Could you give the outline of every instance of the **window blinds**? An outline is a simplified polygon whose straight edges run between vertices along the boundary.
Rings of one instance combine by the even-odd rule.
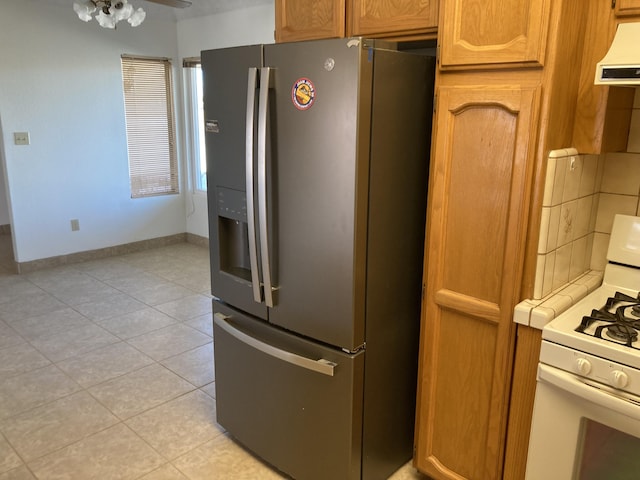
[[[122,56],[122,66],[131,192],[132,198],[179,193],[179,184],[177,162],[175,150],[175,129],[172,103],[171,65],[169,59],[154,59]]]

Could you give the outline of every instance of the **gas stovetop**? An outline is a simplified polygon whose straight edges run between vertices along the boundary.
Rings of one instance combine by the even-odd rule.
[[[575,331],[606,340],[640,350],[640,345],[637,341],[640,328],[640,300],[637,296],[631,296],[617,291],[613,296],[608,298],[604,305],[599,309],[592,310],[591,314],[584,316]]]
[[[640,370],[640,344],[636,327],[640,327],[640,318],[635,319],[626,317],[629,306],[638,304],[638,290],[624,289],[621,285],[604,284],[545,326],[542,334],[543,342],[552,342],[566,347],[577,352],[589,353],[604,359],[611,360]],[[618,321],[618,315],[624,315],[622,322]],[[605,270],[605,283],[610,275]],[[640,282],[640,270],[637,270],[638,279]],[[634,299],[625,301],[620,298]],[[616,327],[620,323],[624,326]]]
[[[581,353],[593,355],[606,360],[610,360],[640,371],[640,299],[639,295],[640,287],[640,217],[616,215],[611,235],[607,257],[608,263],[604,271],[603,284],[544,327],[542,335],[543,342],[549,342],[565,347],[574,352],[574,357]]]

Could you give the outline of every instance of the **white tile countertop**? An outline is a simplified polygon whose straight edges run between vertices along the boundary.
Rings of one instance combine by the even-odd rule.
[[[603,271],[590,270],[570,283],[552,292],[543,298],[536,300],[528,299],[524,300],[517,305],[514,310],[514,322],[536,328],[541,329],[548,323],[560,314],[568,309],[602,284],[603,275]]]

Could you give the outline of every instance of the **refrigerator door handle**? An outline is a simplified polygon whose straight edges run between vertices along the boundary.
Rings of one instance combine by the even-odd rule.
[[[267,174],[266,155],[267,125],[269,98],[269,91],[271,80],[270,76],[271,68],[263,66],[260,70],[260,80],[258,122],[258,208],[260,241],[265,302],[268,307],[274,307],[269,251],[268,232],[267,203]]]
[[[270,356],[302,368],[320,373],[329,376],[334,376],[334,370],[337,364],[325,359],[314,360],[273,346],[251,336],[239,330],[230,324],[226,319],[232,318],[219,312],[214,314],[214,323],[239,341],[248,345],[253,348]]]
[[[245,153],[246,175],[246,199],[250,266],[253,297],[256,302],[262,303],[262,295],[258,268],[255,218],[254,179],[254,130],[255,108],[255,101],[257,81],[257,68],[248,68],[247,96],[246,119],[246,137],[245,141],[246,149]]]

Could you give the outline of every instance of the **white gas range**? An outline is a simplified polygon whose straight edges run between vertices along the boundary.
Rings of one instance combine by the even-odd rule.
[[[640,298],[640,217],[617,215],[614,221],[607,257],[607,264],[602,285],[544,327],[527,466],[527,480],[560,479],[636,479],[640,473],[640,383]]]

